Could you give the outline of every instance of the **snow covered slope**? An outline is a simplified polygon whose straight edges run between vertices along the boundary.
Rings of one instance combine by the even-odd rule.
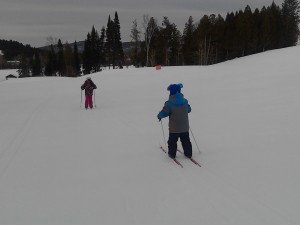
[[[300,116],[300,46],[277,50],[230,61],[213,66],[169,67],[157,71],[153,68],[110,70],[91,75],[98,88],[96,92],[96,109],[87,111],[80,108],[81,93],[80,86],[86,78],[38,78],[16,79],[0,82],[0,225],[163,225],[293,225],[300,224]],[[164,145],[161,125],[155,117],[168,97],[167,85],[180,82],[184,85],[182,91],[191,104],[190,124],[200,149],[200,154],[192,141],[194,157],[203,167],[197,167],[181,155],[177,157],[185,168],[180,168],[159,149],[160,144]],[[167,119],[163,119],[164,131],[167,137]]]
[[[11,74],[17,77],[19,76],[17,70],[15,69],[6,69],[4,70],[0,70],[0,82],[4,81],[6,80],[6,76]]]

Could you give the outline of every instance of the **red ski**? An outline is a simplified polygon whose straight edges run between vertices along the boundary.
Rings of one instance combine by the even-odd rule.
[[[172,158],[172,160],[182,168],[183,168],[183,166],[176,158]],[[167,152],[161,145],[160,148],[166,155],[167,153]]]
[[[197,161],[192,158],[189,158],[194,164],[199,166],[200,168],[201,166]],[[177,149],[177,151],[184,155],[184,154],[181,150]]]

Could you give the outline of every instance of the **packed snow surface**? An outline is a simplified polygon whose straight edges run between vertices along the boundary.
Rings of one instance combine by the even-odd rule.
[[[164,67],[160,70],[149,68],[107,70],[90,75],[98,88],[95,93],[96,108],[92,110],[83,110],[84,95],[79,88],[87,77],[74,78],[46,77],[5,80],[6,71],[0,72],[0,225],[184,225],[300,225],[300,62],[300,46],[250,56],[211,66]],[[168,139],[168,118],[164,119],[162,124],[155,118],[168,98],[167,85],[179,82],[183,84],[182,92],[191,104],[190,125],[199,149],[190,134],[193,146],[193,158],[201,164],[201,169],[178,153],[177,158],[182,164],[182,169],[160,150],[159,145],[165,146],[162,129]]]

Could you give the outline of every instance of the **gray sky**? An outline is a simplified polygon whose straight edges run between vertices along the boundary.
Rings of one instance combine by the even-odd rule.
[[[85,39],[88,32],[90,32],[93,24],[99,32],[104,25],[106,27],[109,14],[113,18],[116,10],[118,13],[121,27],[122,41],[130,41],[130,31],[133,19],[137,19],[139,26],[141,26],[143,15],[146,14],[157,19],[160,24],[164,16],[167,16],[172,24],[174,22],[182,33],[185,24],[190,16],[193,16],[194,22],[198,22],[204,14],[221,14],[224,18],[227,12],[234,12],[240,9],[244,9],[246,5],[250,6],[253,11],[256,8],[260,9],[264,6],[270,6],[273,0],[4,0],[0,0],[0,39],[13,40],[36,47],[44,46],[49,36],[59,38],[64,42],[72,43],[76,40],[81,41]],[[283,0],[274,0],[277,5],[281,6]]]

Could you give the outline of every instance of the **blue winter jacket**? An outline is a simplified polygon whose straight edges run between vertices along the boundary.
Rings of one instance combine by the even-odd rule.
[[[164,118],[169,116],[169,132],[172,133],[179,133],[188,132],[189,130],[189,124],[188,113],[192,112],[191,111],[191,108],[189,104],[187,99],[185,99],[183,95],[184,94],[178,93],[177,94],[169,96],[169,100],[165,102],[163,109],[160,112],[157,116],[160,119]]]

